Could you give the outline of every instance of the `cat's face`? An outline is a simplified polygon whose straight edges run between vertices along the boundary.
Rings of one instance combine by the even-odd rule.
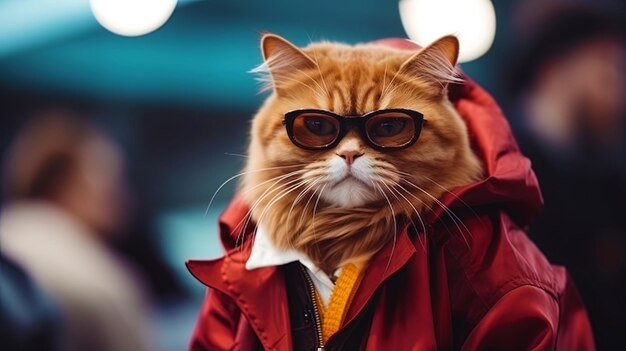
[[[413,192],[417,198],[425,197],[416,187],[432,188],[433,180],[449,186],[455,182],[466,182],[477,173],[477,165],[469,151],[467,133],[464,125],[445,96],[447,83],[456,80],[453,67],[458,53],[458,41],[452,37],[445,37],[419,53],[397,50],[375,45],[348,46],[330,43],[314,44],[301,50],[279,37],[267,34],[262,40],[262,49],[266,62],[263,68],[267,70],[266,82],[274,91],[254,120],[250,164],[254,169],[295,165],[271,173],[284,175],[296,171],[298,180],[290,184],[296,194],[318,194],[322,206],[349,208],[361,207],[378,202],[396,202],[403,197],[410,199]],[[418,111],[426,120],[416,143],[405,148],[389,151],[379,150],[368,144],[356,127],[346,128],[345,136],[332,148],[323,150],[308,150],[294,144],[288,134],[284,122],[285,114],[293,110],[308,109],[319,109],[343,116],[362,116],[375,111],[396,108]],[[327,128],[316,132],[332,134],[332,124],[309,124],[308,128]],[[364,131],[374,133],[376,128],[390,128],[388,124],[381,122],[370,126]],[[404,125],[403,133],[411,133],[415,130]],[[256,174],[260,182],[267,178]]]
[[[454,67],[458,52],[458,41],[453,37],[445,37],[417,53],[375,45],[350,46],[331,43],[313,44],[304,49],[299,49],[287,41],[274,35],[264,35],[261,44],[265,62],[258,71],[267,73],[262,78],[273,91],[253,120],[248,160],[241,191],[250,208],[251,219],[269,232],[274,244],[281,248],[295,248],[306,253],[323,271],[330,272],[348,261],[366,261],[395,235],[399,218],[419,224],[421,213],[431,208],[443,192],[478,179],[482,173],[480,163],[471,150],[465,125],[447,98],[447,84],[455,80]],[[366,117],[388,109],[411,110],[425,119],[418,141],[405,143],[419,128],[406,122],[403,126],[375,123]],[[320,123],[320,118],[304,119],[291,125],[290,116],[302,109],[322,110],[338,119],[348,116],[354,117],[346,128]],[[389,144],[406,146],[392,150],[376,147]],[[312,150],[306,146],[327,144],[327,148]],[[289,131],[297,130],[300,134],[290,136]],[[341,139],[335,141],[339,129]]]

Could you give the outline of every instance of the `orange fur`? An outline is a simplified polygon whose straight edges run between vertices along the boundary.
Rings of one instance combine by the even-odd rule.
[[[348,261],[365,262],[394,236],[398,219],[411,220],[419,226],[419,215],[429,210],[444,191],[478,180],[482,175],[482,166],[471,150],[465,125],[447,98],[446,85],[457,80],[454,67],[458,51],[458,41],[453,37],[445,37],[417,53],[369,44],[352,46],[334,43],[317,43],[300,50],[280,37],[269,34],[263,37],[262,46],[265,62],[256,72],[267,72],[264,80],[273,90],[253,120],[249,157],[241,189],[251,209],[252,220],[266,228],[277,247],[294,247],[306,253],[323,271],[332,272]],[[369,189],[378,197],[361,207],[340,207],[326,201],[323,192],[332,190],[333,185],[326,182],[324,176],[331,158],[336,157],[335,150],[311,151],[300,149],[291,143],[282,122],[285,112],[303,108],[318,108],[344,115],[362,115],[371,111],[387,108],[407,108],[423,113],[427,121],[416,144],[402,150],[387,152],[374,151],[361,141],[357,133],[349,132],[336,149],[349,142],[357,143],[372,165],[378,181]]]

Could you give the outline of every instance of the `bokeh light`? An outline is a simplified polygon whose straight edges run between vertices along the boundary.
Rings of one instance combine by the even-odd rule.
[[[496,19],[493,4],[488,0],[439,0],[435,1],[423,0],[400,0],[399,6],[402,23],[406,32],[411,39],[422,45],[427,45],[442,36],[450,34],[457,35],[461,44],[459,62],[465,62],[475,60],[487,52],[491,46],[495,37]]]
[[[103,27],[112,32],[124,36],[140,36],[151,32],[162,26],[169,18],[173,12],[176,6],[177,0],[90,0],[91,8],[94,15],[97,20]]]

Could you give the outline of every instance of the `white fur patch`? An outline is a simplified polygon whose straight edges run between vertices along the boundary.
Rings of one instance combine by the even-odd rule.
[[[373,201],[379,200],[383,197],[375,188],[373,184],[376,176],[376,172],[368,160],[367,155],[356,158],[350,168],[343,158],[336,156],[332,157],[329,161],[326,175],[329,183],[323,191],[321,196],[325,201],[337,206],[347,208],[358,207],[363,206]]]

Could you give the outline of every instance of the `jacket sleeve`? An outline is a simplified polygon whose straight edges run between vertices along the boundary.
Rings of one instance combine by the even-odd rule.
[[[531,350],[535,351],[544,350],[557,350],[556,345],[559,322],[559,306],[556,300],[545,291],[533,286],[522,286],[507,293],[490,309],[471,332],[461,348],[463,351],[486,350]]]
[[[208,289],[192,337],[190,347],[190,351],[219,350],[232,350],[236,344],[235,340],[238,326],[241,315],[240,311],[230,297],[214,289]]]

